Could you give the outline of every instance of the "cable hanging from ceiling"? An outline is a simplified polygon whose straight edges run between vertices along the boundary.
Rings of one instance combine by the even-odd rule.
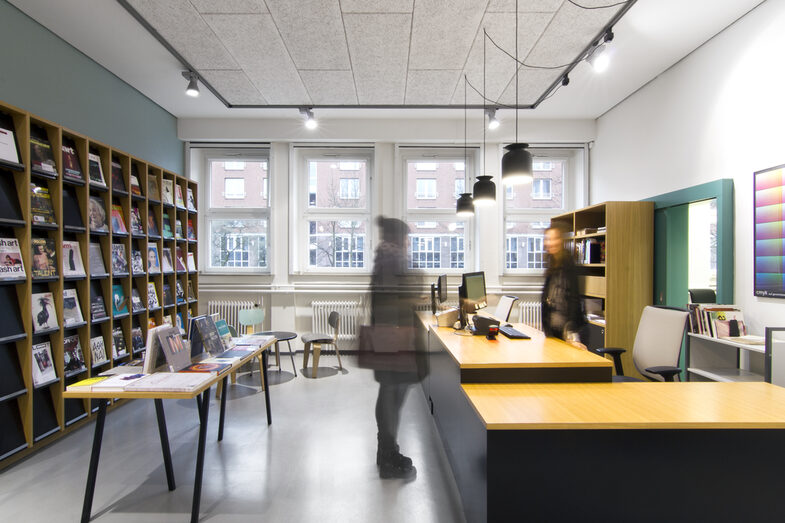
[[[629,3],[629,0],[618,2],[612,4],[597,6],[588,6],[582,5],[578,3],[573,0],[566,0],[571,4],[579,8],[586,10],[606,9],[615,7]]]

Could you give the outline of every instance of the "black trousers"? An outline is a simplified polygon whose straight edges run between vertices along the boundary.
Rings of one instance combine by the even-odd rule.
[[[417,381],[417,373],[390,371],[375,371],[375,378],[379,383],[379,389],[375,411],[378,431],[378,449],[382,452],[393,452],[398,450],[397,435],[400,422],[400,411],[410,386]]]

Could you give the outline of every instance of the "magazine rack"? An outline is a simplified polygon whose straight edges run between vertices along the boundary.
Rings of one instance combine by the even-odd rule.
[[[0,161],[0,237],[18,240],[26,277],[20,280],[0,279],[0,408],[0,469],[95,417],[101,402],[113,407],[115,399],[65,399],[62,392],[68,385],[129,361],[141,351],[132,349],[132,329],[140,327],[144,340],[151,321],[160,326],[167,315],[175,325],[179,314],[186,326],[189,316],[198,314],[198,275],[196,271],[167,274],[147,272],[146,256],[144,272],[130,271],[133,252],[147,253],[147,245],[155,245],[160,253],[165,246],[174,254],[179,245],[185,257],[190,252],[198,262],[198,224],[196,210],[161,202],[162,185],[165,180],[185,196],[190,188],[194,198],[199,194],[195,182],[23,110],[0,102],[0,128],[12,127],[20,162]],[[32,278],[32,238],[45,238],[55,242],[57,276]],[[58,328],[33,334],[32,294],[50,291],[54,297]],[[50,342],[57,379],[36,387],[33,382],[32,345]],[[174,292],[177,280],[185,290],[190,285],[195,292],[191,300],[152,310],[147,308],[147,284],[152,281],[162,301],[164,283]],[[31,183],[48,189],[54,215],[54,224],[32,223]],[[64,372],[64,337],[78,335],[86,369],[79,372]],[[77,242],[86,276],[63,276],[62,241]],[[84,322],[64,326],[61,298],[65,289],[75,289]],[[32,167],[31,137],[37,149],[48,144],[56,164],[55,172]],[[124,245],[130,273],[121,276],[111,273],[111,247],[112,243]],[[107,227],[105,232],[91,230],[90,197],[101,201]],[[112,289],[119,284],[129,302],[129,314],[112,315]],[[164,216],[173,234],[179,219],[184,236],[190,218],[196,239],[162,238]],[[90,338],[103,337],[108,360],[94,367],[90,350]],[[128,354],[112,360],[112,331],[121,326]],[[90,242],[100,244],[103,269],[91,275]],[[91,299],[94,295],[103,297],[106,318],[91,322]],[[120,209],[127,234],[113,232],[111,222],[113,205]],[[144,308],[131,313],[130,300],[132,288],[139,292]],[[138,211],[144,234],[131,232],[131,209]],[[90,168],[100,168],[104,184],[91,183]],[[148,218],[153,220],[160,233],[148,235]],[[65,158],[63,147],[74,153]],[[90,162],[89,152],[95,156],[96,161]]]

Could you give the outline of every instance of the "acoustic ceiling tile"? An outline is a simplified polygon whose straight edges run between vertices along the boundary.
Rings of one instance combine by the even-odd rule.
[[[299,73],[313,103],[319,105],[354,105],[358,103],[357,96],[355,89],[353,76],[351,71],[338,70],[334,71],[316,70],[300,70]]]
[[[407,77],[407,83],[405,101],[406,105],[449,105],[458,80],[462,81],[460,74],[460,70],[415,70],[409,69]]]
[[[129,4],[167,41],[196,69],[238,69],[238,65],[193,6],[188,0],[129,0]]]
[[[190,0],[199,13],[204,14],[262,14],[268,12],[263,0]]]
[[[269,103],[275,105],[306,104],[310,101],[297,71],[277,31],[270,15],[205,15],[204,18],[229,51],[235,58],[248,77]]]
[[[266,0],[274,21],[297,68],[302,69],[348,70],[350,66],[341,13],[338,0],[320,1],[310,1],[307,10],[300,3],[289,0]]]
[[[243,71],[213,70],[200,70],[199,74],[232,105],[267,105],[266,101],[256,87],[252,84]]]
[[[341,10],[345,13],[411,13],[413,9],[413,4],[414,0],[341,0]]]
[[[552,13],[557,11],[566,0],[518,0],[518,13],[530,12]],[[487,9],[488,12],[500,12],[515,13],[515,0],[491,0]],[[598,0],[604,2],[608,0]]]
[[[359,104],[402,104],[404,99],[411,20],[411,16],[403,14],[345,14],[344,19],[351,61],[357,87]]]
[[[529,105],[533,104],[559,76],[563,70],[534,70],[521,68],[519,79],[519,93],[518,102],[520,106]],[[513,80],[500,98],[503,104],[515,106],[515,84]]]
[[[415,3],[409,63],[411,69],[463,69],[467,55],[476,35],[483,17],[486,0],[428,0]]]

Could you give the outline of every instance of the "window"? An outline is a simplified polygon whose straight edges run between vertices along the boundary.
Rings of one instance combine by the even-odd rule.
[[[506,237],[506,250],[505,248],[506,256],[506,268],[510,269],[514,269],[518,268],[518,236],[513,236],[508,234]]]
[[[359,185],[360,180],[353,178],[340,178],[340,199],[359,199]]]
[[[404,218],[410,229],[408,247],[409,269],[437,272],[459,272],[466,268],[466,261],[471,259],[466,250],[470,247],[468,225],[455,215],[456,198],[464,192],[471,182],[473,170],[476,163],[476,149],[472,149],[465,163],[463,148],[430,148],[410,147],[401,149],[401,164],[404,170],[406,200],[404,204]]]
[[[506,269],[545,269],[545,253],[542,233],[534,235],[530,234],[508,233],[505,238],[505,265]]]
[[[535,178],[532,183],[532,199],[542,200],[551,198],[551,178]]]
[[[245,180],[242,178],[224,178],[224,197],[227,199],[241,199],[245,198]]]
[[[436,183],[436,179],[416,179],[416,199],[436,199],[437,195]]]
[[[369,188],[373,153],[371,149],[351,148],[312,148],[303,146],[295,148],[298,174],[294,190],[299,195],[296,200],[299,215],[295,227],[301,231],[292,242],[292,254],[297,270],[319,272],[371,270],[368,262],[370,221],[371,214]]]
[[[527,267],[530,268],[540,269],[545,268],[544,261],[544,256],[545,254],[543,245],[545,239],[541,236],[529,236],[527,239]]]
[[[514,187],[509,185],[505,187],[505,195],[507,200],[513,200],[515,196]]]
[[[533,166],[532,168],[534,172],[540,171],[549,171],[553,170],[554,162],[548,161],[533,161]]]
[[[209,236],[205,236],[205,255],[199,258],[205,260],[207,272],[234,271],[264,272],[269,271],[269,252],[268,233],[269,215],[267,150],[250,151],[244,160],[224,160],[221,155],[230,152],[235,156],[237,151],[206,150],[205,154],[206,160],[206,170],[209,174],[207,187],[209,207],[204,215]]]

